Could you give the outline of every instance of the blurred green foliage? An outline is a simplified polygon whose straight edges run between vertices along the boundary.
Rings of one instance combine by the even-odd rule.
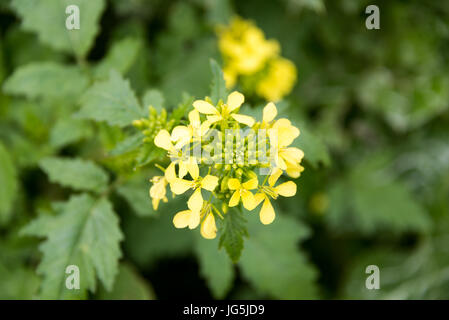
[[[391,299],[444,298],[449,297],[449,253],[445,245],[449,238],[449,46],[449,4],[443,1],[290,0],[256,1],[209,0],[165,1],[74,0],[69,3],[79,5],[83,22],[80,30],[65,30],[65,0],[10,1],[0,2],[0,299],[60,298],[143,299],[187,297],[296,299],[307,298]],[[296,145],[305,151],[305,171],[299,179],[297,196],[280,200],[276,205],[277,218],[272,225],[262,226],[255,215],[248,213],[223,222],[230,230],[228,243],[243,248],[239,262],[233,264],[217,240],[202,240],[196,232],[175,229],[171,222],[173,214],[185,206],[185,198],[177,198],[153,212],[148,194],[148,180],[156,172],[152,162],[161,156],[150,144],[141,145],[143,136],[129,124],[147,114],[149,104],[159,111],[164,107],[177,122],[184,116],[193,99],[210,95],[212,78],[212,98],[223,94],[216,68],[210,69],[210,58],[220,62],[214,26],[226,22],[235,14],[254,21],[268,37],[279,40],[283,55],[294,62],[298,70],[299,80],[291,95],[277,104],[280,114],[287,117],[302,130]],[[81,268],[82,290],[65,290],[65,265],[76,264]],[[365,7],[371,3],[380,6],[380,30],[365,29]],[[379,265],[381,290],[366,290],[366,265]],[[253,100],[245,104],[245,113],[260,116],[265,102]]]

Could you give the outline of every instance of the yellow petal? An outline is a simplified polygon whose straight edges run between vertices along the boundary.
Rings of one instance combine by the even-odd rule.
[[[213,239],[216,237],[217,229],[216,227],[214,215],[210,212],[206,217],[202,223],[200,231],[201,235],[206,239]]]
[[[274,168],[268,180],[270,186],[274,186],[274,185],[279,178],[282,174],[282,170],[278,168]]]
[[[166,193],[166,185],[165,180],[164,178],[160,179],[159,177],[159,180],[155,180],[155,182],[152,186],[149,191],[150,197],[154,199],[161,199],[165,197]],[[156,176],[155,179],[157,178]]]
[[[286,172],[290,177],[294,178],[298,178],[300,175],[303,170],[304,172],[304,167],[300,165],[290,166],[287,162],[287,168]]]
[[[182,194],[185,192],[190,188],[193,187],[193,183],[192,181],[188,181],[180,178],[177,178],[171,182],[170,185],[171,191],[175,194],[180,195],[178,194]]]
[[[188,127],[184,126],[175,126],[177,127],[173,128],[171,135],[171,140],[173,141],[177,141],[181,139],[182,139],[186,140],[186,136],[190,136],[190,131]],[[190,139],[191,138],[187,139],[190,140]]]
[[[179,161],[178,166],[179,164],[179,178],[184,178],[188,171],[188,169],[187,162],[185,161]]]
[[[203,200],[200,187],[198,190],[197,188],[189,199],[187,203],[188,207],[194,212],[200,212],[202,208],[203,204]]]
[[[195,109],[195,110],[190,111],[188,115],[189,120],[191,125],[194,127],[198,128],[200,125],[201,124],[200,117],[198,110]]]
[[[190,210],[183,210],[185,211],[181,211],[176,214],[173,219],[173,223],[176,228],[184,228],[188,226],[189,224],[189,223],[191,212]]]
[[[204,121],[200,126],[199,133],[197,133],[201,136],[204,136],[208,131],[212,123],[208,120]]]
[[[224,118],[220,115],[213,115],[211,116],[207,116],[207,120],[205,120],[209,122],[208,123],[212,124],[223,119]]]
[[[285,147],[289,145],[298,137],[300,133],[299,129],[291,125],[291,122],[287,119],[283,118],[276,121],[273,126],[273,129],[277,131],[278,146],[281,147]]]
[[[257,193],[254,195],[255,203],[255,207],[257,207],[266,197],[267,196],[263,193]]]
[[[282,170],[286,170],[287,169],[287,165],[283,158],[277,154],[277,156],[275,160],[275,162],[277,166],[278,167]]]
[[[226,102],[228,112],[230,112],[238,108],[242,105],[244,101],[244,95],[236,91],[235,91],[230,94],[229,93],[227,100],[227,104]]]
[[[218,114],[218,110],[211,104],[210,103],[203,100],[197,100],[193,102],[193,104],[194,108],[201,113],[206,114]]]
[[[251,211],[252,210],[256,207],[256,201],[253,194],[249,191],[246,190],[242,192],[242,199],[243,205],[246,209]]]
[[[252,190],[257,188],[258,184],[258,180],[257,178],[253,178],[242,184],[242,187],[247,190]]]
[[[242,123],[250,127],[252,127],[253,126],[255,122],[254,118],[253,118],[249,116],[238,114],[232,114],[231,117],[235,119],[237,122]]]
[[[211,175],[208,175],[204,177],[201,182],[201,187],[209,191],[212,191],[217,187],[219,178],[215,176]]]
[[[200,212],[198,211],[192,211],[189,218],[189,225],[188,223],[189,229],[194,229],[199,225],[200,221]]]
[[[159,198],[153,198],[152,201],[153,210],[157,211],[160,200]]]
[[[232,190],[236,190],[240,188],[241,186],[241,185],[238,179],[233,178],[228,180],[228,188]]]
[[[297,190],[297,188],[296,184],[292,181],[288,181],[288,182],[283,183],[274,188],[277,193],[282,196],[287,197],[291,197],[295,195]]]
[[[273,121],[277,114],[277,109],[274,103],[272,102],[270,102],[264,107],[263,112],[263,121],[267,123]]]
[[[304,156],[304,152],[300,149],[295,147],[288,147],[290,148],[286,148],[281,151],[280,152],[280,156],[286,161],[292,163],[300,163]]]
[[[164,129],[160,131],[159,132],[154,139],[154,142],[157,147],[158,145],[158,147],[166,150],[169,151],[173,150],[174,148],[171,141],[171,137],[168,131]]]
[[[275,213],[274,209],[271,204],[268,198],[266,198],[260,211],[260,214],[259,214],[261,222],[266,225],[271,223],[274,221],[275,217]]]
[[[239,190],[238,190],[234,192],[229,201],[229,207],[233,207],[237,205],[238,205],[238,204],[240,200],[240,194]]]
[[[165,173],[165,177],[169,183],[172,183],[177,177],[176,178],[175,167],[175,163],[173,162],[171,162],[169,166],[166,168]]]
[[[198,179],[199,175],[199,168],[195,158],[194,157],[190,157],[187,162],[186,165],[187,165],[187,169],[191,176],[194,180]]]

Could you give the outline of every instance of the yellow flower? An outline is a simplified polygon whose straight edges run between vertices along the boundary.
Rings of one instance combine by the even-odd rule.
[[[260,126],[261,129],[266,129],[271,128],[272,124],[272,122],[277,115],[277,109],[274,103],[272,102],[270,102],[264,107],[263,112],[263,117]]]
[[[202,136],[206,134],[209,128],[210,122],[205,122],[201,124],[199,112],[196,110],[192,110],[188,116],[190,123],[188,126],[176,126],[173,130],[171,134],[171,140],[176,142],[175,149],[180,149],[185,145],[191,142],[200,141]]]
[[[263,200],[264,202],[261,209],[259,214],[260,220],[263,224],[269,224],[273,222],[275,218],[275,212],[269,198],[277,199],[279,195],[286,197],[291,197],[295,195],[297,190],[296,184],[294,182],[290,181],[281,184],[275,187],[274,185],[282,174],[282,170],[275,168],[272,173],[268,179],[268,186],[263,186],[259,187],[260,192],[255,195],[256,205],[257,207]]]
[[[200,211],[184,210],[179,212],[175,215],[173,219],[173,223],[176,228],[184,228],[188,226],[190,230],[191,229],[194,229],[199,225],[200,221]]]
[[[195,190],[189,199],[187,203],[190,210],[194,211],[199,213],[203,205],[203,198],[201,193],[201,189],[204,189],[210,191],[214,190],[218,184],[218,177],[208,175],[203,178],[197,175],[191,177],[195,180],[190,181],[181,178],[177,178],[170,182],[170,187],[173,193],[178,195],[184,193],[189,189],[193,189]]]
[[[228,95],[227,102],[221,106],[220,112],[218,109],[208,102],[203,100],[196,100],[193,104],[194,108],[203,114],[207,114],[207,121],[211,124],[226,119],[230,117],[237,121],[237,122],[245,124],[250,127],[254,126],[255,121],[252,117],[235,113],[236,110],[242,105],[244,101],[244,96],[240,93],[235,91]]]
[[[212,212],[209,212],[206,216],[201,225],[200,232],[203,237],[207,239],[214,239],[216,236],[217,230],[214,216]]]
[[[287,173],[295,174],[301,172],[299,164],[304,156],[303,151],[295,147],[288,147],[300,133],[299,129],[292,125],[288,119],[283,118],[276,121],[268,131],[271,147],[275,146],[274,154],[276,165],[280,169],[290,171]]]
[[[233,178],[228,180],[228,186],[230,190],[235,190],[229,201],[229,207],[232,207],[238,205],[240,201],[240,197],[242,199],[243,205],[247,210],[253,210],[256,205],[255,199],[253,194],[249,190],[257,189],[258,183],[257,178],[253,178],[242,184],[240,182],[238,179]]]
[[[149,191],[149,194],[152,199],[152,203],[154,211],[155,209],[157,211],[160,200],[167,202],[166,191],[167,180],[165,177],[161,176],[155,176],[150,180],[153,184]]]
[[[263,97],[269,101],[277,101],[289,93],[292,89],[296,81],[297,74],[295,65],[290,61],[284,58],[278,57],[271,62],[268,67],[268,71],[266,75],[261,79],[257,85],[256,90],[257,94]]]
[[[196,160],[193,156],[186,159],[183,159],[179,151],[172,143],[170,134],[167,130],[163,129],[156,136],[154,140],[155,145],[162,149],[167,150],[172,161],[165,171],[165,177],[170,184],[175,178],[176,180],[175,165],[178,164],[179,166],[179,177],[182,178],[189,172],[191,176],[198,176],[199,172],[199,168]]]
[[[273,40],[266,40],[263,32],[251,22],[238,18],[234,18],[229,26],[221,29],[219,32],[219,47],[227,66],[232,69],[238,74],[250,75],[262,69],[269,58],[276,56],[279,52],[279,45],[277,41]]]

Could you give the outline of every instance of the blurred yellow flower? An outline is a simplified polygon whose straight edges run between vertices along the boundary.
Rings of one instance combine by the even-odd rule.
[[[228,26],[221,26],[218,28],[219,48],[223,58],[224,64],[223,72],[227,88],[233,88],[241,77],[244,88],[252,92],[269,101],[277,101],[289,93],[292,89],[296,81],[297,75],[296,67],[291,61],[280,56],[280,44],[275,40],[267,40],[262,30],[258,28],[250,21],[235,16]]]
[[[277,41],[273,40],[266,40],[262,31],[251,22],[235,16],[232,20],[229,26],[220,28],[219,33],[219,48],[222,53],[227,66],[227,70],[233,70],[233,73],[247,75],[252,74],[262,69],[269,58],[276,56],[279,52],[279,45]]]
[[[256,89],[257,94],[269,101],[277,101],[287,94],[291,91],[296,81],[297,73],[295,65],[290,61],[284,58],[279,57],[270,62],[267,72],[258,83]]]

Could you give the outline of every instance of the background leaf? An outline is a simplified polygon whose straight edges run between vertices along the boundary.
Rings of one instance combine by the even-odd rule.
[[[54,157],[50,157],[42,160],[40,163],[41,168],[46,172],[49,177],[50,181],[58,183],[64,186],[70,187],[79,190],[86,190],[98,192],[102,192],[106,189],[108,181],[108,176],[104,170],[90,161],[78,159],[60,158]]]

